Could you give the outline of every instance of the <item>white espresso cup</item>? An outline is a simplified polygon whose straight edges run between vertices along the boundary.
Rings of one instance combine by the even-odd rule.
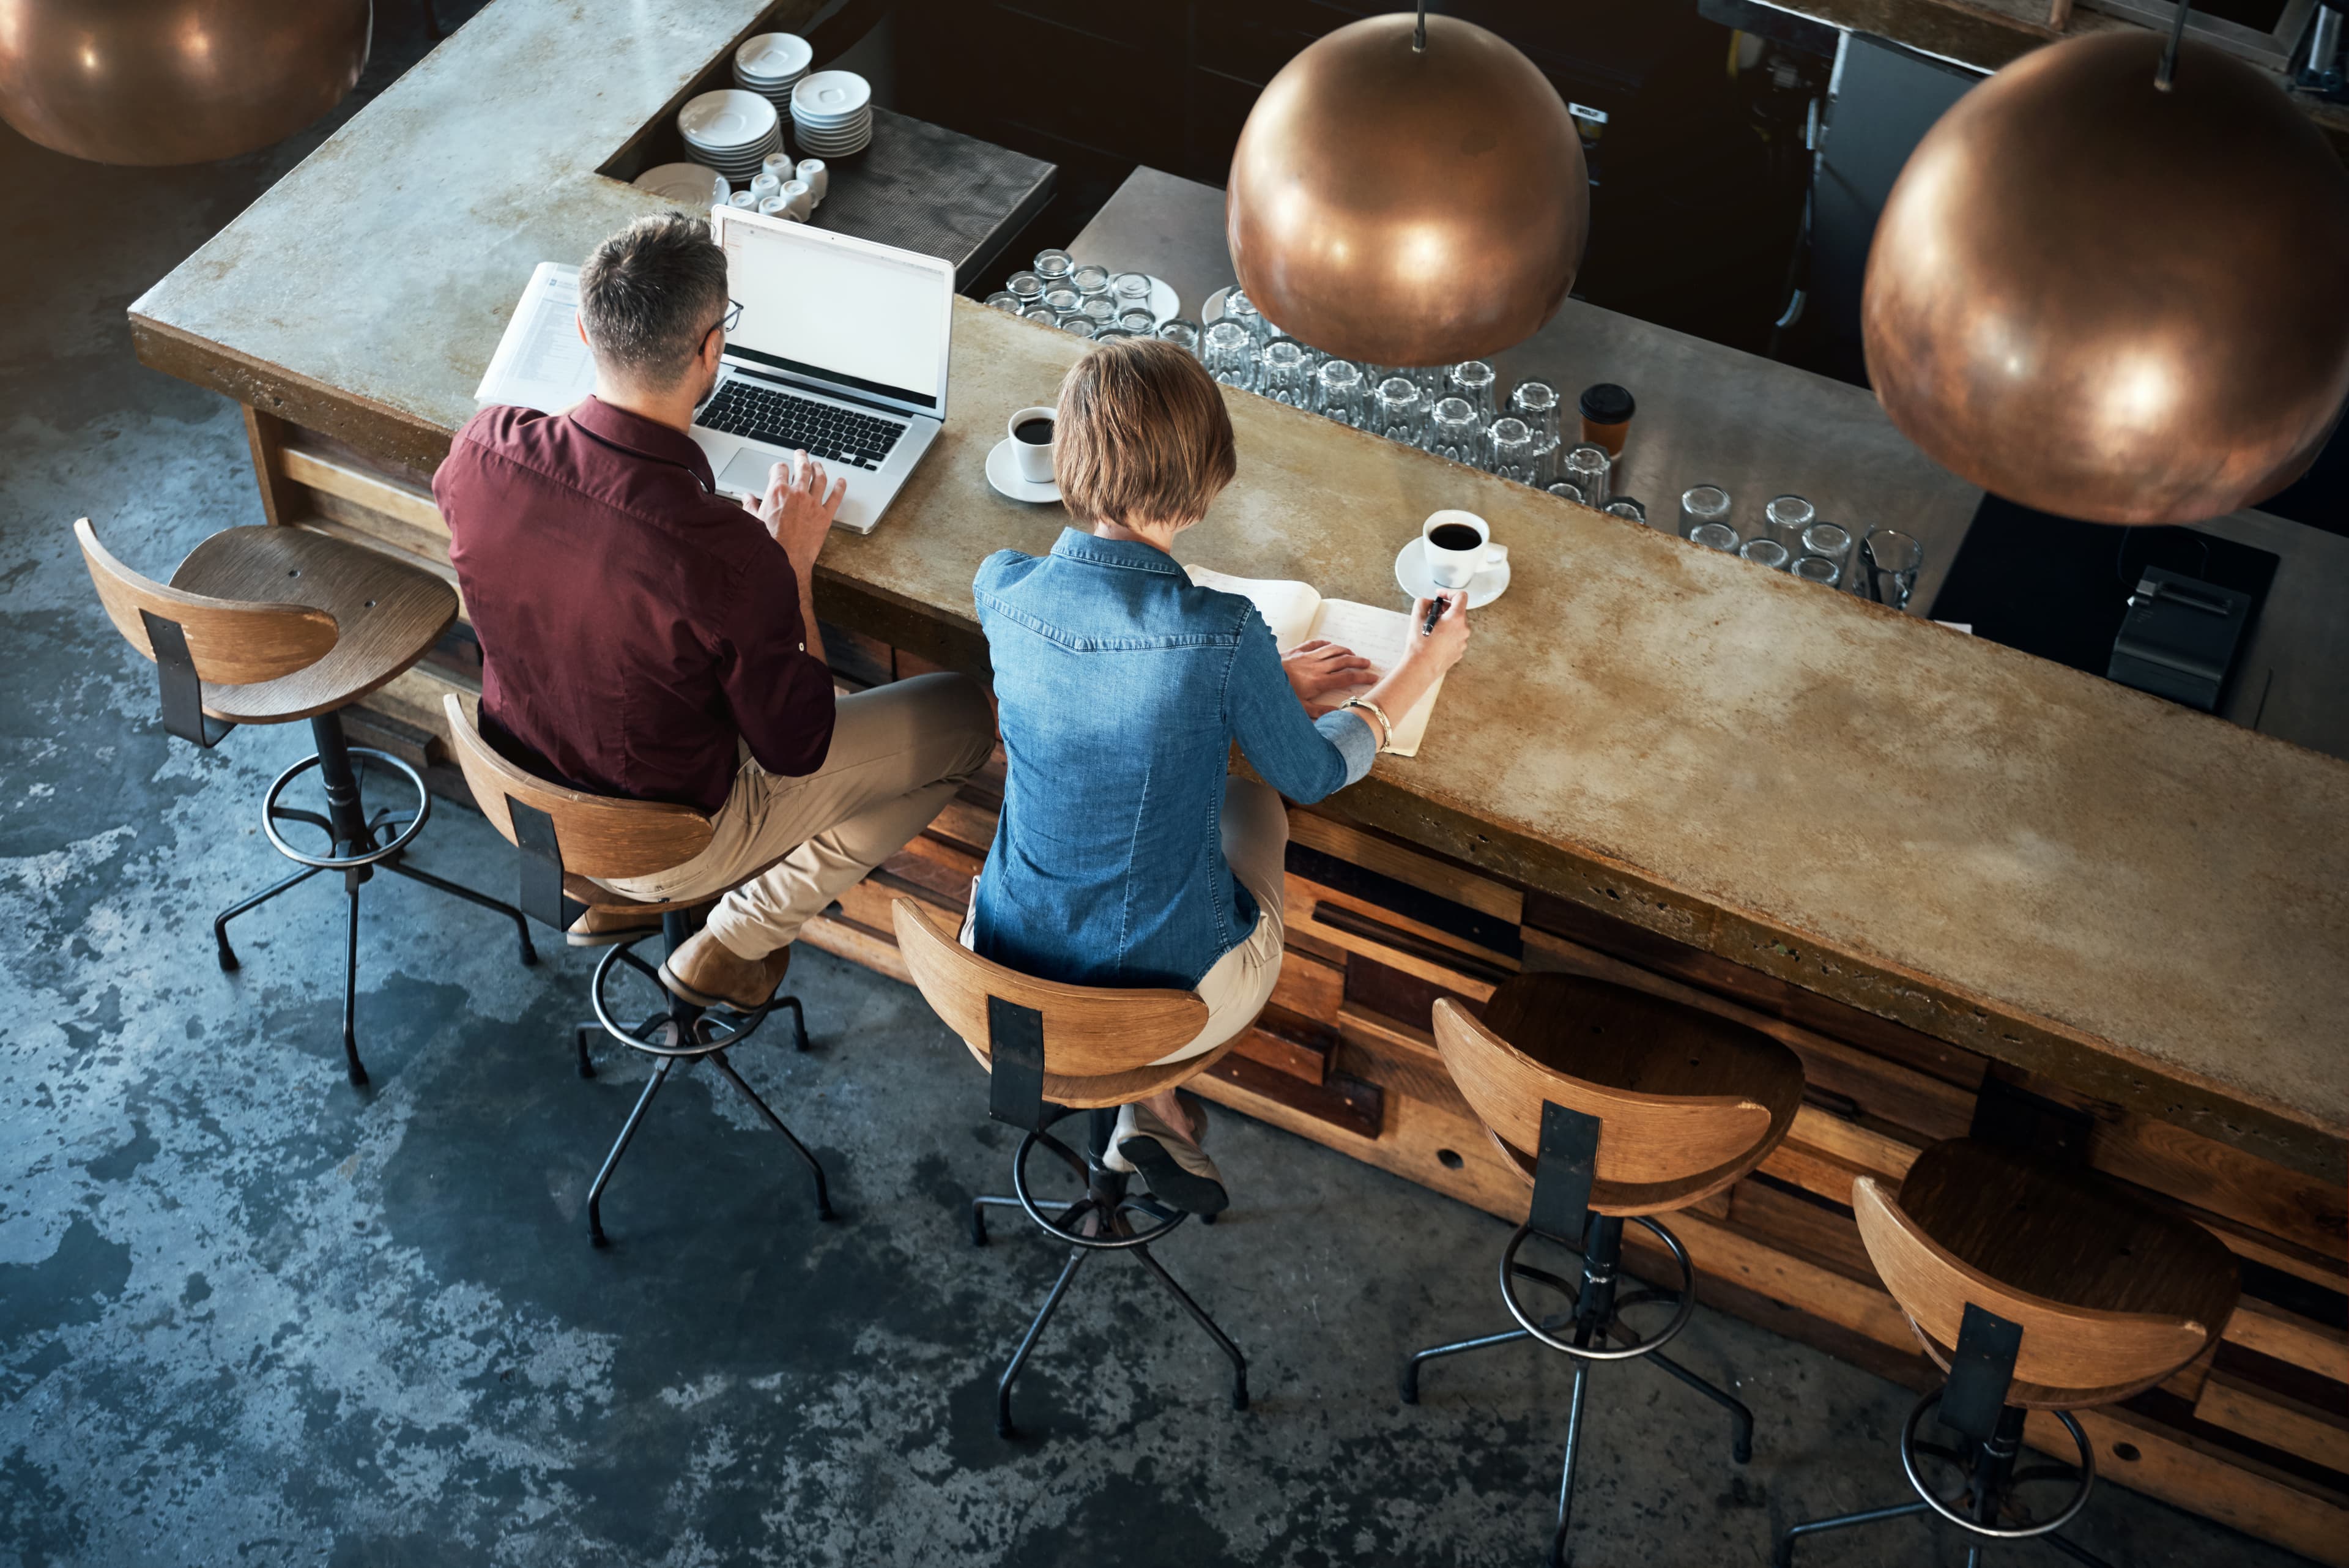
[[[814,207],[814,201],[811,189],[806,183],[795,179],[785,182],[781,186],[780,193],[792,215],[802,222],[811,217]]]
[[[1491,545],[1489,526],[1482,517],[1466,511],[1446,509],[1429,515],[1423,526],[1423,550],[1432,578],[1437,587],[1449,591],[1465,588],[1479,572],[1506,557],[1505,548]]]
[[[762,171],[777,176],[778,182],[794,178],[794,161],[789,153],[780,151],[765,155],[762,161]]]
[[[1057,410],[1049,406],[1032,406],[1019,410],[1010,416],[1007,428],[1021,479],[1032,483],[1052,483],[1055,480],[1054,461]],[[1023,436],[1022,430],[1036,421],[1040,421],[1047,427],[1040,443],[1030,439],[1036,432],[1031,429]]]
[[[784,179],[790,178],[789,174],[780,174],[770,171],[763,171],[753,177],[749,189],[762,202],[768,198],[780,194]]]
[[[804,159],[796,165],[796,178],[809,185],[813,202],[819,204],[824,200],[828,191],[828,167],[821,159]]]

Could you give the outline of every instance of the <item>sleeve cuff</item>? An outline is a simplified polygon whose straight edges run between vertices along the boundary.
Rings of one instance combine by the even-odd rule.
[[[1367,775],[1375,762],[1378,747],[1377,734],[1371,720],[1355,710],[1344,710],[1326,714],[1315,722],[1317,730],[1338,750],[1347,768],[1344,784],[1350,785]]]

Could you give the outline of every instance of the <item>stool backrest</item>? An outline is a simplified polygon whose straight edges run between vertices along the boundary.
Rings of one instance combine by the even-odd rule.
[[[916,986],[939,1017],[984,1061],[989,1060],[988,997],[994,996],[1042,1014],[1045,1073],[1050,1080],[1107,1078],[1141,1070],[1195,1038],[1207,1023],[1208,1008],[1194,992],[1086,987],[1039,980],[985,959],[965,948],[913,899],[897,898],[892,907],[898,946]]]
[[[682,805],[636,801],[585,793],[547,782],[508,761],[488,744],[455,694],[445,694],[444,711],[457,761],[479,809],[502,836],[523,847],[512,807],[518,805],[551,818],[564,872],[598,879],[651,876],[683,864],[706,849],[715,836],[710,817]]]
[[[1658,1189],[1699,1179],[1752,1153],[1772,1131],[1774,1108],[1746,1093],[1655,1093],[1611,1087],[1546,1062],[1479,1020],[1449,997],[1437,1000],[1433,1015],[1438,1049],[1461,1092],[1481,1121],[1512,1148],[1530,1157],[1540,1147],[1542,1106],[1548,1101],[1601,1122],[1594,1170],[1594,1206],[1610,1207],[1623,1196],[1608,1189]],[[1554,1031],[1570,1031],[1578,1021],[1568,1013],[1547,1020]],[[1584,982],[1604,992],[1623,992],[1623,988]]]
[[[1944,1348],[1956,1345],[1965,1309],[1970,1303],[2020,1326],[2022,1334],[2013,1376],[2044,1390],[2080,1390],[2082,1404],[2095,1403],[2158,1381],[2199,1355],[2220,1325],[2167,1314],[2110,1311],[2075,1306],[2016,1288],[1975,1268],[1933,1239],[1874,1177],[1855,1179],[1852,1202],[1865,1250],[1889,1292],[1919,1329]],[[2158,1259],[2147,1257],[2146,1267],[2161,1268]],[[2231,1300],[2231,1277],[2223,1283]]]
[[[73,528],[98,595],[112,623],[132,646],[152,661],[160,657],[146,617],[178,626],[198,680],[218,686],[243,686],[277,679],[315,664],[335,647],[339,633],[335,617],[323,609],[283,603],[223,598],[191,593],[156,582],[129,568],[98,543],[89,518],[78,519]]]

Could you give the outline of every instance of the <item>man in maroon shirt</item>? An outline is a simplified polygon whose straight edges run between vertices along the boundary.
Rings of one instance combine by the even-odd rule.
[[[774,995],[802,924],[918,834],[992,751],[990,710],[975,681],[935,673],[835,700],[812,598],[812,570],[844,489],[803,453],[774,467],[767,493],[746,509],[716,493],[708,460],[687,431],[717,378],[730,310],[726,260],[703,222],[673,215],[642,220],[601,244],[580,272],[580,328],[596,364],[596,393],[564,415],[502,406],[483,410],[459,432],[433,485],[451,535],[450,557],[483,655],[482,734],[505,755],[539,775],[597,794],[686,804],[713,815],[717,836],[699,857],[654,876],[607,884],[643,901],[726,896],[660,971],[669,988],[698,1004],[757,1008]],[[658,922],[590,915],[571,929],[576,945],[620,940]]]

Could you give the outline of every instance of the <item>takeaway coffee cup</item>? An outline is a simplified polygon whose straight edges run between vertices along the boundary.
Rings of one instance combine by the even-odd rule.
[[[1504,558],[1506,553],[1490,545],[1490,528],[1482,517],[1463,510],[1442,510],[1427,517],[1423,529],[1423,551],[1431,576],[1438,587],[1453,591],[1466,587],[1478,572]]]
[[[1021,409],[1010,416],[1008,430],[1021,478],[1031,483],[1053,483],[1057,410],[1051,407],[1037,406]]]

